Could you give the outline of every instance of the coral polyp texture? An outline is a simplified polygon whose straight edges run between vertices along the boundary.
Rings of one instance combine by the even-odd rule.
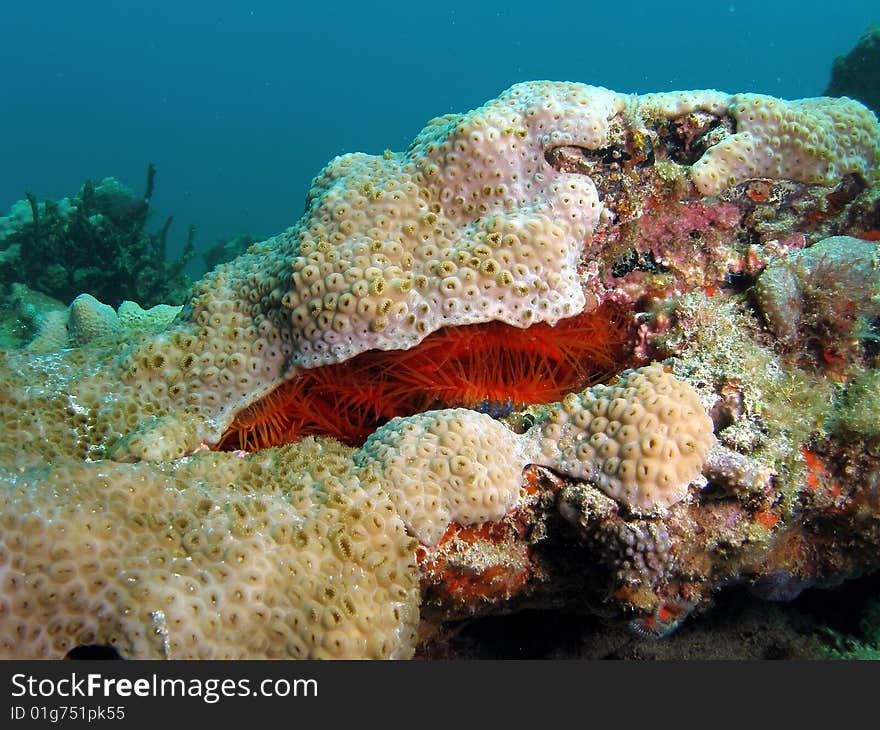
[[[838,99],[821,98],[787,101],[764,95],[752,94],[727,95],[716,92],[685,92],[659,95],[657,109],[664,115],[724,115],[731,126],[729,133],[717,138],[691,166],[690,174],[698,190],[705,195],[716,195],[725,189],[751,178],[789,179],[807,183],[834,184],[847,173],[858,173],[864,176],[877,167],[880,151],[876,137],[876,116],[859,102],[844,98]]]
[[[125,656],[151,658],[404,658],[412,653],[418,616],[418,588],[412,545],[392,504],[374,481],[352,479],[344,447],[308,442],[244,459],[211,454],[168,465],[69,462],[55,468],[45,478],[32,473],[8,474],[3,496],[1,648],[4,656],[59,657],[78,644],[111,645]]]
[[[335,158],[313,182],[305,215],[289,230],[255,246],[234,262],[220,266],[197,283],[175,327],[132,348],[103,376],[123,381],[114,399],[138,403],[142,434],[115,453],[118,458],[160,459],[220,440],[236,413],[300,370],[344,361],[368,350],[410,349],[440,327],[497,321],[523,328],[536,323],[554,324],[611,296],[578,267],[603,251],[595,232],[640,212],[617,197],[631,189],[648,163],[663,156],[691,176],[701,194],[717,193],[749,176],[782,177],[808,183],[827,183],[847,173],[870,177],[877,158],[877,124],[870,112],[851,100],[787,102],[770,98],[727,96],[718,92],[633,96],[575,83],[531,82],[517,85],[476,111],[432,120],[404,153],[379,155],[351,154]],[[787,161],[782,168],[767,164],[767,156]],[[618,184],[621,168],[630,174]]]
[[[435,546],[452,522],[465,526],[498,520],[514,506],[519,495],[522,470],[528,462],[525,450],[511,431],[487,415],[463,409],[452,409],[445,411],[433,411],[405,418],[396,418],[371,435],[355,458],[361,468],[375,471],[386,485],[391,498],[408,528],[424,545]]]
[[[589,480],[605,493],[635,512],[647,512],[672,505],[685,497],[689,485],[698,479],[711,449],[715,444],[714,426],[694,389],[655,365],[621,376],[619,381],[610,386],[599,385],[580,393],[567,396],[561,407],[551,410],[548,421],[540,430],[540,449],[547,461],[537,458],[532,461],[554,467],[567,475]]]
[[[108,644],[127,657],[400,657],[444,655],[445,630],[458,619],[548,606],[593,612],[642,636],[661,637],[712,606],[715,589],[739,580],[770,599],[880,568],[880,448],[871,415],[877,399],[877,241],[880,236],[879,127],[874,116],[852,99],[781,100],[763,96],[699,91],[634,96],[576,83],[520,83],[474,111],[434,119],[403,153],[338,156],[314,179],[302,219],[199,280],[181,309],[144,310],[128,302],[115,311],[87,294],[38,312],[26,288],[13,288],[20,317],[35,336],[27,347],[0,351],[0,582],[0,647],[4,656],[61,656],[78,645]]]

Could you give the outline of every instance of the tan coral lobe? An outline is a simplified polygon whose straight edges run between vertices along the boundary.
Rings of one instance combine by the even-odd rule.
[[[880,155],[876,116],[859,102],[846,98],[816,98],[797,100],[785,100],[758,94],[741,94],[729,95],[715,91],[688,91],[646,95],[643,99],[646,107],[659,116],[676,117],[698,111],[730,116],[736,129],[712,146],[691,166],[690,175],[699,192],[705,195],[716,195],[725,189],[751,178],[791,179],[799,182],[833,185],[846,174],[857,173],[866,178],[874,174]]]
[[[405,418],[396,418],[375,432],[357,453],[355,460],[361,471],[370,470],[378,476],[409,530],[425,545],[436,545],[451,523],[471,525],[498,520],[513,507],[519,494],[523,469],[528,462],[519,438],[502,424],[486,415],[463,409],[428,412]]]
[[[408,658],[414,648],[419,596],[412,542],[394,508],[375,480],[352,478],[347,448],[311,441],[242,458],[227,454],[204,454],[167,465],[63,462],[44,475],[37,471],[9,477],[0,499],[5,525],[0,540],[0,654],[6,657],[59,658],[76,645],[101,644],[115,647],[126,658]]]
[[[635,512],[649,512],[671,506],[686,497],[689,485],[699,479],[710,450],[716,443],[712,423],[693,388],[656,364],[623,374],[614,385],[600,385],[567,397],[560,406],[551,409],[546,423],[536,426],[532,437],[540,453],[534,460],[557,469],[566,475],[589,480],[609,496]]]

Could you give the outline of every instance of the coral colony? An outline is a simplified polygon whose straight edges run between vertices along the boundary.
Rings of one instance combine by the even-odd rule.
[[[39,321],[29,346],[1,351],[0,650],[7,657],[61,657],[79,645],[112,645],[123,657],[214,658],[408,658],[425,649],[448,621],[544,606],[594,612],[656,638],[708,609],[719,586],[744,580],[771,599],[880,568],[880,451],[878,354],[880,187],[880,126],[871,111],[847,97],[786,101],[762,95],[695,91],[632,96],[577,83],[520,83],[474,111],[431,120],[404,153],[338,156],[314,180],[302,220],[197,281],[181,309],[104,304],[87,293]]]

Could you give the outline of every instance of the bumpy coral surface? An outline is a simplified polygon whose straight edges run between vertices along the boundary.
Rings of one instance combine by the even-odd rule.
[[[853,100],[824,98],[786,101],[759,94],[741,94],[729,96],[715,92],[692,92],[678,95],[663,95],[658,106],[668,115],[673,108],[676,116],[701,112],[727,115],[732,123],[731,133],[710,146],[691,168],[690,174],[699,191],[705,195],[714,195],[749,178],[787,179],[811,183],[833,184],[846,174],[857,172],[866,177],[877,164],[880,153],[875,133],[876,119],[870,110]]]
[[[876,568],[880,533],[877,449],[863,412],[876,368],[874,271],[860,266],[815,268],[840,301],[800,311],[825,313],[813,334],[839,333],[833,351],[767,326],[746,294],[769,263],[837,234],[875,241],[880,223],[877,120],[851,100],[782,100],[703,91],[633,97],[581,84],[534,82],[516,86],[477,110],[433,120],[404,153],[337,157],[314,181],[306,214],[296,225],[204,277],[173,324],[160,331],[120,328],[43,353],[0,352],[2,503],[0,634],[6,656],[58,656],[77,643],[112,643],[126,656],[411,657],[418,641],[450,619],[541,605],[600,608],[642,635],[660,636],[708,604],[717,585],[787,574],[796,588]],[[253,452],[213,452],[237,414],[307,371],[316,373],[376,350],[417,352],[433,331],[489,322],[506,323],[524,332],[607,307],[623,314],[614,326],[628,344],[608,382],[517,412],[440,408],[389,420],[356,451],[324,438]],[[446,383],[431,358],[413,356],[418,377]],[[468,386],[465,372],[454,375],[459,391]],[[101,308],[84,298],[86,316]],[[853,247],[823,244],[841,255]]]
[[[116,398],[144,404],[140,421],[161,413],[146,441],[178,443],[172,448],[135,448],[128,453],[135,458],[162,458],[172,450],[190,451],[202,441],[216,443],[236,412],[295,374],[297,369],[341,361],[372,348],[409,348],[442,326],[499,320],[521,327],[574,315],[606,294],[596,286],[584,289],[578,270],[582,257],[598,254],[597,228],[636,212],[618,199],[634,182],[613,183],[622,165],[635,174],[669,146],[684,146],[664,154],[705,194],[717,193],[751,175],[827,183],[848,172],[870,178],[877,155],[877,121],[864,107],[846,100],[794,103],[767,98],[727,96],[715,91],[633,97],[582,84],[534,82],[517,85],[479,109],[431,121],[406,152],[379,157],[357,154],[338,157],[314,180],[305,216],[287,232],[252,247],[247,254],[207,275],[197,286],[176,327],[127,353],[113,377],[122,381]]]
[[[435,546],[452,522],[465,526],[498,520],[513,507],[519,494],[522,471],[527,462],[523,448],[509,430],[489,416],[464,409],[453,409],[445,411],[433,411],[406,418],[396,418],[373,434],[358,453],[356,460],[362,469],[373,470],[380,476],[407,527],[424,545]]]
[[[0,650],[4,656],[59,657],[76,645],[97,643],[114,647],[126,657],[155,658],[405,658],[413,652],[418,614],[418,589],[412,545],[391,503],[375,481],[351,478],[346,451],[338,446],[307,443],[246,458],[208,453],[169,465],[63,462],[46,474],[40,471],[4,472],[5,487],[0,502],[4,518],[0,564]]]
[[[694,389],[655,365],[622,376],[613,386],[598,385],[579,394],[568,396],[561,406],[551,410],[547,423],[538,430],[543,458],[532,459],[569,475],[589,480],[610,496],[635,511],[649,511],[670,506],[684,498],[691,483],[698,479],[715,440],[712,423]]]
[[[521,436],[489,416],[464,409],[449,409],[395,419],[372,435],[357,453],[332,442],[309,441],[252,455],[204,452],[162,465],[80,461],[57,453],[51,471],[35,468],[33,451],[4,446],[3,534],[0,543],[3,594],[0,645],[7,655],[54,656],[82,644],[109,644],[127,656],[193,658],[291,657],[296,658],[407,657],[414,651],[418,603],[415,543],[407,532],[433,548],[453,525],[470,526],[501,520],[517,503],[523,489],[522,472],[531,459],[580,475],[592,468],[562,448],[548,445],[554,436],[568,442],[573,435],[537,425]],[[684,487],[700,473],[692,468],[706,451],[681,425],[697,415],[687,410],[695,394],[685,385],[654,366],[629,375],[607,412],[622,421],[613,432],[624,430],[637,409],[638,436],[672,464],[675,484],[665,484],[654,472],[637,475],[632,486],[619,468],[617,496],[632,506],[665,506],[684,497]],[[571,403],[549,405],[549,420],[556,425],[570,415]],[[538,454],[536,444],[562,458]],[[634,447],[620,435],[624,450]],[[608,473],[607,459],[597,467]]]

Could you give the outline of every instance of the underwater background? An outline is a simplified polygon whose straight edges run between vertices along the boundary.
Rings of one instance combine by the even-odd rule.
[[[871,0],[840,0],[832,5],[794,0],[679,4],[558,2],[330,3],[248,2],[134,2],[45,0],[37,13],[25,4],[6,4],[0,31],[0,64],[6,71],[0,90],[0,138],[5,142],[0,188],[0,212],[31,191],[39,201],[75,194],[84,180],[115,176],[140,195],[148,161],[158,168],[151,226],[175,216],[168,237],[168,256],[177,256],[186,241],[188,225],[196,226],[195,248],[204,249],[243,231],[261,238],[283,230],[299,218],[310,181],[335,154],[403,149],[431,117],[475,107],[518,81],[540,79],[579,81],[629,93],[699,88],[766,93],[787,98],[820,95],[827,84],[832,60],[852,47],[869,23],[880,21],[880,8]]]

